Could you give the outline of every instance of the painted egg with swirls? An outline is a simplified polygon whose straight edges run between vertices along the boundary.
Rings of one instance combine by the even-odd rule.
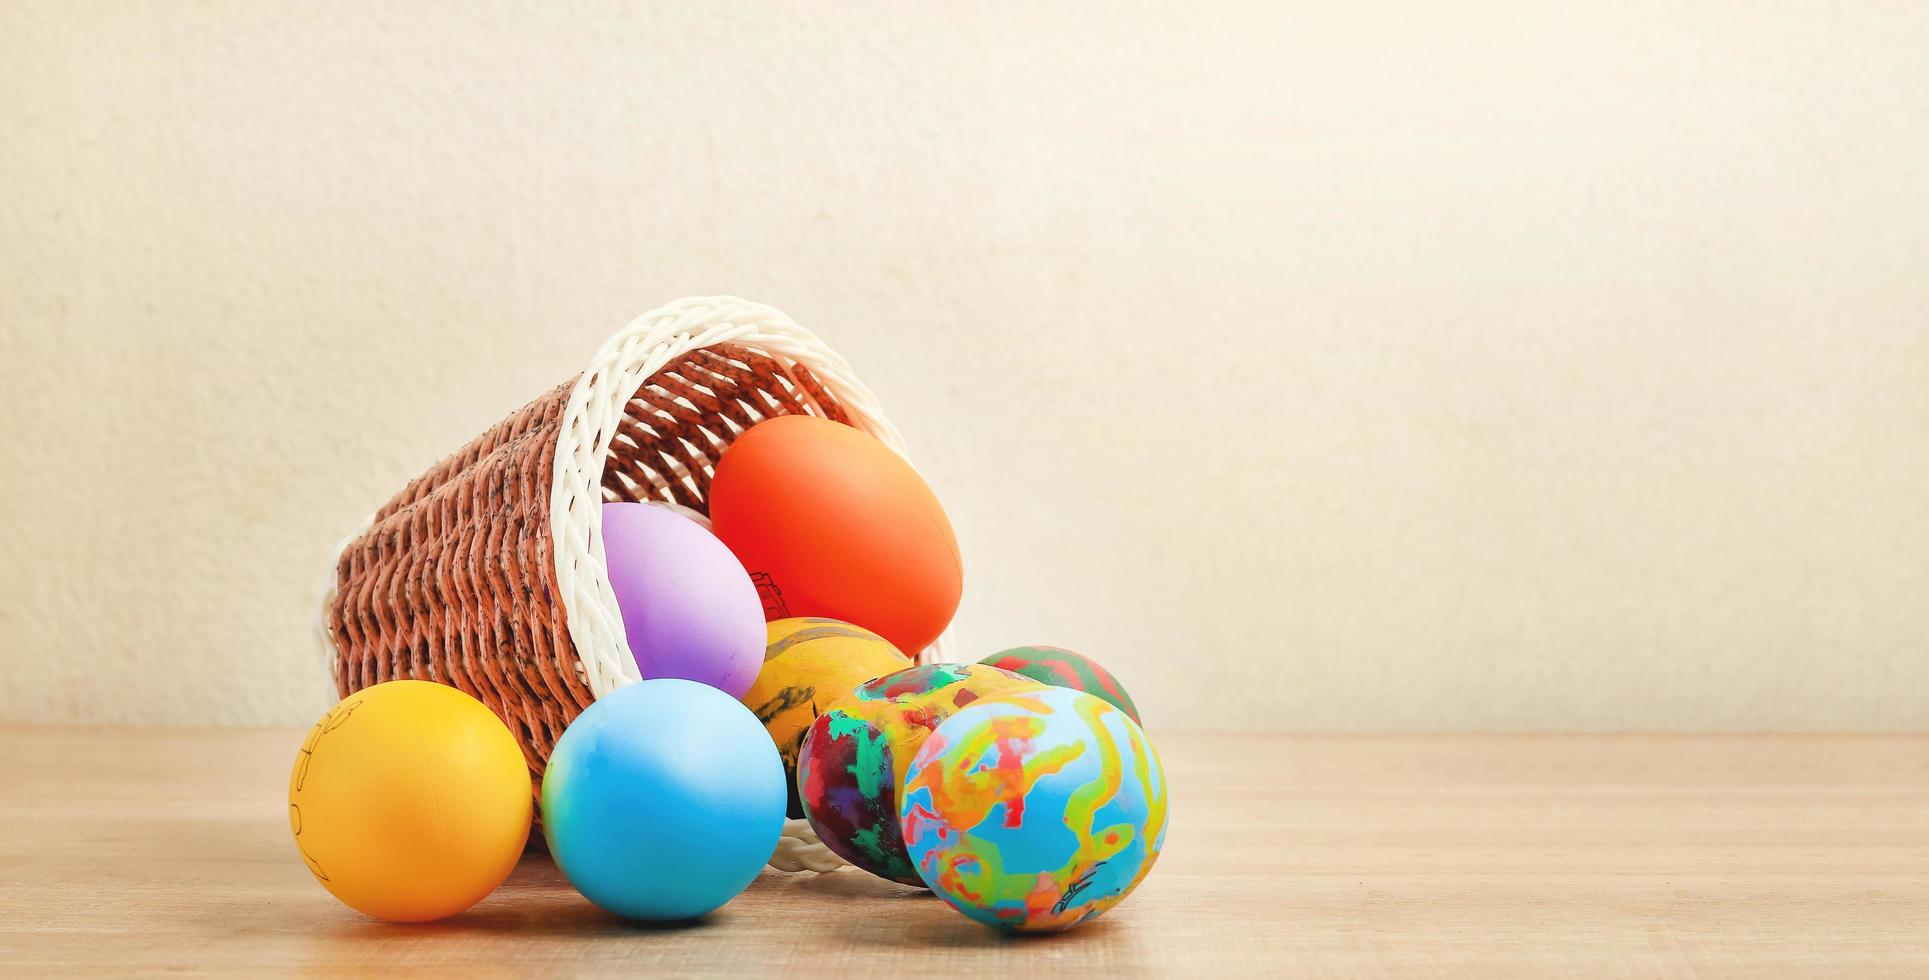
[[[1109,671],[1091,659],[1068,649],[1049,646],[1024,646],[1008,649],[979,662],[1032,678],[1048,685],[1082,691],[1105,700],[1126,713],[1135,722],[1143,723],[1134,703],[1123,687]]]
[[[811,725],[800,749],[796,783],[807,819],[825,846],[853,865],[890,880],[922,886],[900,836],[897,799],[906,769],[927,736],[947,718],[979,700],[1005,694],[1045,689],[1042,683],[985,665],[931,664],[906,669],[871,680],[825,710]]]
[[[1115,906],[1143,880],[1161,852],[1167,823],[1167,796],[1162,766],[1142,730],[1125,713],[1096,696],[1054,687],[991,698],[956,713],[927,738],[908,768],[900,797],[902,836],[915,868],[932,890],[970,918],[998,928],[1028,932],[1059,931],[1087,922]]]
[[[866,681],[912,666],[912,661],[884,638],[868,630],[832,618],[794,617],[768,623],[764,662],[743,703],[755,713],[774,741],[785,766],[790,818],[804,817],[795,779],[801,743],[822,709],[846,696]]]

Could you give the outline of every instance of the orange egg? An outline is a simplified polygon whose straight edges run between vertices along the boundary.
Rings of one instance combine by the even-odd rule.
[[[731,548],[761,590],[768,620],[800,616],[827,617],[858,625],[879,634],[912,655],[938,638],[955,613],[962,590],[961,562],[951,525],[930,488],[907,462],[873,437],[852,427],[814,416],[788,415],[761,422],[743,433],[721,457],[710,490],[709,503],[715,534]]]

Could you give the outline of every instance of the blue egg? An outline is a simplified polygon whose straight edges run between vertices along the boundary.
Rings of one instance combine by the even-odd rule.
[[[541,790],[542,825],[551,855],[574,887],[600,908],[630,919],[668,921],[697,918],[723,905],[749,885],[774,851],[786,816],[785,773],[776,747],[755,715],[727,693],[693,681],[667,678],[647,680],[619,689],[591,705],[567,728],[551,755]]]

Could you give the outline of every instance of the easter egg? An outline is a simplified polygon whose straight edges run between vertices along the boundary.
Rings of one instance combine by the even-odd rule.
[[[827,708],[813,723],[800,749],[796,783],[807,819],[824,844],[849,863],[881,877],[913,885],[923,885],[910,862],[899,832],[897,794],[908,765],[928,734],[948,716],[984,697],[1043,688],[1038,682],[983,665],[933,664],[909,668],[871,680]]]
[[[666,508],[648,504],[613,502],[604,504],[602,530],[609,581],[618,602],[627,639],[642,678],[684,678],[709,685],[740,698],[755,679],[762,659],[764,616],[756,588],[729,549],[701,526]]]
[[[908,462],[868,434],[846,425],[813,416],[787,415],[763,421],[746,430],[721,456],[709,492],[709,509],[715,530],[765,592],[769,618],[825,617],[863,625],[912,655],[930,645],[946,628],[958,606],[962,588],[961,562],[952,528],[936,497]]]
[[[1083,692],[1053,687],[984,700],[952,715],[927,738],[909,765],[901,795],[901,832],[914,866],[932,890],[966,915],[982,923],[1018,932],[1058,931],[1091,920],[1117,904],[1141,882],[1161,852],[1167,823],[1167,796],[1161,763],[1138,725],[1110,703]]]
[[[1070,650],[1048,646],[1024,646],[1009,649],[985,658],[981,663],[1010,671],[1039,681],[1047,685],[1077,690],[1099,697],[1125,712],[1135,722],[1141,722],[1135,704],[1112,674],[1093,660]]]
[[[487,706],[455,688],[424,681],[398,680],[372,686],[348,696],[327,712],[301,743],[290,778],[289,815],[295,842],[312,875],[336,898],[367,915],[394,921],[423,922],[451,916],[479,902],[509,875],[523,851],[532,821],[530,769],[513,734]]]
[[[865,681],[912,666],[911,660],[876,633],[833,619],[798,617],[768,623],[763,667],[743,701],[764,725],[778,749],[785,766],[790,817],[799,818],[805,816],[795,786],[796,765],[802,740],[823,707],[851,693]]]
[[[687,680],[663,677],[622,687],[595,702],[569,725],[552,752],[541,788],[543,831],[552,857],[573,886],[598,907],[625,918],[660,921],[690,920],[719,908],[750,884],[775,849],[784,821],[784,772],[776,750],[753,713],[719,689]]]

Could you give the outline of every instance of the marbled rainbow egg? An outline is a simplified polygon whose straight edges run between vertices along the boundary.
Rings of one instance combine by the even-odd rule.
[[[915,868],[932,890],[969,917],[989,925],[1019,931],[1057,931],[1088,921],[1116,905],[1144,878],[1161,852],[1167,821],[1167,797],[1162,766],[1140,728],[1121,711],[1097,697],[1068,689],[1049,688],[1003,695],[958,711],[927,738],[908,768],[900,797],[902,835]]]
[[[808,820],[821,840],[844,860],[871,873],[907,884],[924,885],[913,869],[899,833],[898,790],[910,761],[926,738],[943,720],[979,700],[1004,694],[1044,689],[1038,682],[984,665],[932,664],[906,669],[872,680],[828,708],[814,722],[801,747],[796,782]]]

